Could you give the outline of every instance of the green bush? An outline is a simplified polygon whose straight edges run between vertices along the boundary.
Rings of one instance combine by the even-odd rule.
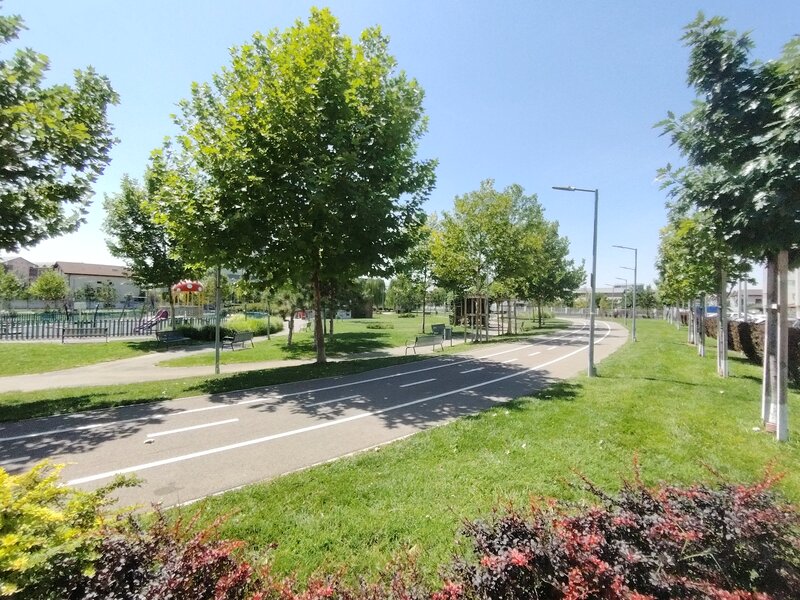
[[[54,590],[70,590],[78,579],[92,575],[100,555],[100,546],[104,537],[104,523],[103,510],[110,502],[107,497],[109,491],[124,483],[119,482],[91,493],[71,489],[60,485],[59,474],[63,467],[41,462],[28,472],[12,476],[0,467],[0,596],[16,598],[55,598],[60,597]]]
[[[412,313],[398,313],[397,317],[400,318],[414,318],[416,314]]]
[[[366,329],[383,330],[394,329],[394,325],[392,323],[378,322],[370,323],[366,325]]]
[[[240,314],[234,314],[225,321],[225,327],[234,331],[249,331],[254,333],[254,335],[261,336],[267,334],[268,327],[266,318],[246,318]],[[274,316],[269,319],[269,334],[280,332],[283,328],[283,320],[279,317]]]
[[[246,319],[242,316],[235,315],[227,320],[220,330],[221,337],[234,335],[236,332],[247,331],[253,332],[254,335],[261,336],[267,335],[267,319]],[[177,330],[184,336],[194,340],[206,342],[213,342],[215,339],[215,327],[212,325],[207,325],[200,328],[196,328],[185,325],[177,327]],[[280,318],[275,317],[270,320],[269,329],[269,333],[275,333],[283,330],[283,323]]]

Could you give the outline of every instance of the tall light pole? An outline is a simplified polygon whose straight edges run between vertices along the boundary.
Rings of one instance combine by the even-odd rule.
[[[594,362],[595,317],[596,309],[595,301],[596,291],[596,270],[597,248],[598,205],[599,199],[599,189],[590,189],[578,188],[571,186],[553,186],[553,189],[561,191],[577,192],[587,192],[595,194],[594,195],[593,241],[592,262],[590,306],[590,324],[588,369],[587,372],[588,377],[596,377],[596,372]]]
[[[619,245],[613,245],[612,247],[629,250],[634,252],[634,268],[626,267],[621,267],[628,270],[633,270],[634,274],[633,301],[633,312],[632,337],[633,342],[637,341],[636,332],[636,303],[637,281],[638,255],[638,249]]]
[[[622,298],[623,303],[624,315],[624,323],[627,328],[627,308],[626,297],[628,285],[628,279],[620,277],[615,278],[624,282],[624,290]]]

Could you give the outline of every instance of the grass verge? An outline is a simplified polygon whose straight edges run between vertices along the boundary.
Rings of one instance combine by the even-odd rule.
[[[412,554],[429,577],[459,549],[453,542],[462,519],[488,514],[493,507],[510,501],[523,506],[533,494],[580,502],[587,498],[579,488],[571,486],[578,471],[608,490],[617,490],[638,454],[645,482],[687,483],[713,480],[712,470],[734,481],[755,481],[770,462],[786,475],[778,489],[792,501],[800,501],[800,429],[797,418],[791,424],[791,441],[780,445],[768,434],[752,430],[760,425],[760,371],[736,357],[732,360],[730,379],[717,377],[713,349],[702,360],[685,342],[685,330],[679,331],[662,322],[643,320],[637,324],[639,343],[630,343],[598,366],[599,378],[575,378],[540,393],[375,450],[202,501],[203,520],[210,522],[220,515],[230,515],[221,532],[223,536],[246,540],[254,552],[271,554],[277,573],[344,572],[350,576],[374,576],[394,555]],[[797,414],[798,394],[790,393],[790,414]]]

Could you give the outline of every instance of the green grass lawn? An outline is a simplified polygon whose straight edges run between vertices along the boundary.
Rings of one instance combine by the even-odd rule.
[[[62,344],[58,342],[30,342],[22,343],[16,342],[0,343],[0,376],[6,376],[47,372],[137,356],[155,351],[157,342],[153,339],[146,340],[75,343]]]
[[[418,315],[412,318],[400,318],[394,314],[381,314],[372,319],[360,319],[338,320],[334,321],[334,339],[331,344],[326,336],[326,354],[331,357],[341,357],[349,354],[384,350],[394,347],[402,347],[422,331],[422,318]],[[221,354],[220,360],[222,364],[228,364],[290,359],[306,359],[315,357],[312,332],[302,332],[293,335],[293,346],[287,347],[287,336],[275,336],[269,341],[260,339],[253,348],[247,348],[243,351],[225,352]],[[172,367],[201,366],[214,364],[214,357],[212,353],[206,353],[163,361],[158,365]],[[568,326],[569,322],[548,320],[541,329],[535,328],[524,335],[545,333]],[[425,329],[429,334],[431,324],[447,323],[447,315],[427,315]],[[463,339],[463,328],[454,328],[454,336],[458,339]],[[500,336],[499,340],[507,340],[506,336]]]
[[[791,441],[780,445],[770,435],[752,430],[760,425],[760,369],[734,357],[729,379],[717,377],[713,348],[703,360],[685,342],[686,334],[661,321],[637,321],[639,343],[630,343],[599,365],[597,379],[580,377],[539,393],[406,439],[386,447],[205,500],[201,504],[206,523],[221,514],[229,516],[221,535],[248,541],[253,551],[271,554],[278,573],[344,572],[353,579],[360,575],[372,577],[394,556],[408,552],[416,556],[424,573],[431,577],[459,549],[454,543],[461,521],[491,514],[492,507],[510,502],[525,506],[532,494],[583,502],[588,497],[574,485],[578,471],[608,490],[619,489],[622,477],[630,477],[635,456],[640,462],[644,481],[682,483],[715,480],[709,468],[734,481],[755,481],[769,463],[787,474],[778,489],[795,503],[800,499],[800,425],[797,392],[790,393]]]

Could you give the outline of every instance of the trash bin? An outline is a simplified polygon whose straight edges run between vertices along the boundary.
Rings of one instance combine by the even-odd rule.
[[[444,326],[444,340],[452,340],[452,327],[448,326]]]
[[[445,333],[445,325],[443,324],[433,324],[431,327],[432,333],[435,335],[444,335]]]

